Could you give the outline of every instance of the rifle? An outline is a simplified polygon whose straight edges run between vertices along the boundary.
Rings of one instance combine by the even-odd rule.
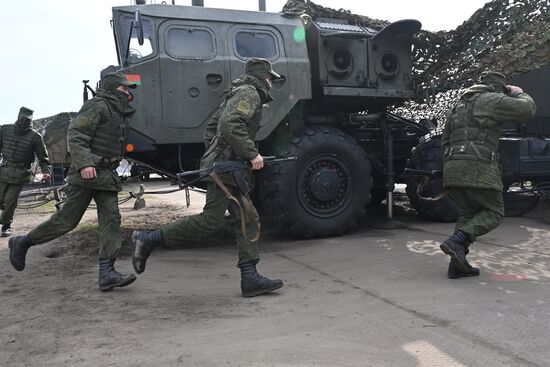
[[[243,195],[247,195],[250,191],[250,188],[244,177],[240,171],[247,169],[250,169],[251,165],[249,161],[239,160],[234,161],[226,161],[214,162],[212,166],[207,168],[182,172],[177,174],[179,185],[181,189],[188,187],[197,182],[207,177],[212,173],[232,173],[237,184]],[[264,158],[264,166],[292,161],[299,159],[296,157],[287,157],[265,156]],[[199,177],[187,182],[183,182],[181,178],[194,175],[199,175]]]
[[[255,217],[255,212],[253,205],[247,197],[251,189],[246,180],[242,171],[250,169],[251,165],[250,161],[239,160],[235,161],[228,161],[214,162],[212,166],[207,168],[182,172],[177,174],[179,185],[181,189],[189,187],[194,183],[208,177],[223,191],[228,199],[232,201],[239,207],[240,213],[241,229],[243,236],[251,241],[257,241],[260,236],[260,226],[258,221]],[[233,176],[241,192],[240,199],[236,198],[234,194],[227,188],[218,175],[221,173],[232,173]],[[297,157],[286,157],[278,158],[274,156],[263,157],[264,162],[264,166],[298,160]],[[246,217],[254,228],[254,235],[252,238],[247,229]],[[187,182],[182,182],[182,177],[197,175],[199,177]]]
[[[431,178],[440,177],[444,174],[441,170],[423,170],[406,168],[405,167],[403,175],[406,176],[427,176]]]

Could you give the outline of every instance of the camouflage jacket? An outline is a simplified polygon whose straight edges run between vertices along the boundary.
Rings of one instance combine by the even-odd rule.
[[[29,129],[25,131],[17,132],[17,128],[15,124],[5,125],[0,127],[0,150],[2,154],[2,164],[0,168],[0,181],[12,184],[24,184],[29,182],[32,176],[31,165],[34,161],[36,156],[40,167],[43,173],[51,174],[51,169],[48,154],[42,135],[33,129]]]
[[[75,119],[70,122],[68,130],[68,143],[72,161],[67,180],[71,184],[95,190],[106,191],[120,191],[121,187],[119,178],[115,171],[124,153],[125,143],[129,126],[129,120],[135,111],[127,102],[125,95],[98,90],[97,95],[92,99],[85,102]],[[80,170],[86,167],[96,167],[97,178],[84,180],[81,176]]]
[[[272,100],[264,84],[255,77],[246,75],[232,82],[232,88],[225,94],[225,98],[208,123],[204,135],[206,151],[201,160],[201,168],[211,167],[214,162],[239,159],[249,161],[256,157],[259,153],[254,142],[259,129],[262,116],[262,105]],[[232,178],[228,175],[223,175],[222,180],[229,184],[234,184]],[[247,175],[251,181],[250,171]]]
[[[465,187],[502,190],[501,170],[498,160],[498,148],[501,125],[506,122],[523,122],[529,119],[534,115],[536,108],[534,101],[528,94],[524,93],[509,95],[495,92],[492,87],[485,85],[474,85],[465,92],[455,106],[449,113],[442,135],[442,146],[444,150],[444,156],[443,183],[444,187]]]

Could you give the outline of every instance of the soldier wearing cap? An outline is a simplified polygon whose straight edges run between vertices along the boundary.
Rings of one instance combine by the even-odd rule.
[[[504,218],[503,189],[498,153],[501,124],[508,122],[522,122],[531,118],[537,110],[533,99],[519,87],[506,84],[506,75],[492,71],[486,71],[480,76],[479,83],[466,90],[449,113],[442,135],[442,145],[444,152],[443,184],[450,197],[459,208],[459,215],[454,234],[443,242],[440,247],[444,253],[450,255],[451,259],[448,269],[448,278],[470,277],[479,275],[479,269],[471,266],[466,259],[471,244],[477,237],[487,233],[500,225]]]
[[[0,126],[0,151],[2,154],[2,161],[0,165],[0,207],[3,213],[0,215],[1,231],[1,236],[6,237],[11,235],[11,225],[16,207],[18,198],[24,184],[29,182],[31,178],[31,165],[35,160],[35,155],[43,174],[43,180],[50,180],[51,169],[47,151],[44,142],[42,135],[32,129],[33,110],[21,106],[17,120],[14,124]]]
[[[183,218],[154,231],[135,231],[132,236],[136,246],[133,259],[134,269],[138,274],[144,272],[147,259],[154,248],[164,243],[169,246],[175,246],[186,243],[186,241],[209,237],[220,229],[227,209],[228,210],[235,230],[239,255],[238,266],[241,270],[241,288],[243,297],[251,297],[278,289],[283,286],[282,280],[272,280],[257,274],[256,265],[259,260],[258,240],[260,223],[258,215],[248,196],[241,193],[232,176],[220,174],[220,180],[208,181],[205,207],[201,214]],[[273,100],[268,92],[272,85],[272,79],[281,77],[272,68],[271,64],[265,59],[251,58],[246,64],[245,75],[233,81],[231,89],[227,91],[221,104],[207,125],[204,135],[206,151],[201,160],[201,168],[211,167],[214,162],[240,159],[250,161],[252,170],[260,170],[263,166],[263,158],[259,153],[254,141],[259,128],[262,115],[262,105]],[[244,233],[240,220],[248,222],[249,233]],[[240,207],[250,208],[244,220],[241,215]],[[245,175],[250,184],[252,175],[250,171]],[[258,232],[254,237],[252,228]]]
[[[49,219],[30,231],[27,235],[11,238],[9,242],[11,264],[18,271],[24,270],[26,253],[30,247],[50,241],[68,232],[77,226],[93,198],[97,206],[99,233],[99,287],[103,292],[114,288],[127,286],[136,279],[134,275],[124,275],[114,270],[114,263],[121,244],[120,224],[121,220],[118,204],[118,193],[121,189],[120,180],[115,170],[118,166],[124,151],[125,141],[128,129],[129,120],[135,111],[129,104],[133,97],[128,88],[136,88],[121,72],[104,75],[94,98],[85,102],[75,119],[70,122],[68,133],[68,143],[72,159],[67,179],[69,186],[67,199],[59,211],[55,212]]]

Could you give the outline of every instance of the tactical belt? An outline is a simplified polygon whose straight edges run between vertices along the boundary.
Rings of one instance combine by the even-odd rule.
[[[444,152],[445,161],[450,160],[471,160],[488,162],[492,163],[494,162],[498,162],[498,154],[486,147],[481,145],[477,145],[473,142],[469,142],[461,145],[456,145],[446,148]]]
[[[238,205],[240,212],[241,228],[243,236],[252,242],[257,241],[260,236],[260,227],[253,213],[252,204],[248,198],[241,195],[241,201],[231,194],[230,190],[226,186],[222,181],[219,176],[216,172],[211,172],[209,175],[214,182],[225,194],[228,199],[234,202]],[[252,223],[255,233],[254,237],[252,238],[249,237],[246,226],[246,217]]]
[[[29,163],[25,163],[9,162],[5,160],[3,160],[1,166],[17,168],[22,168],[29,169],[31,168],[31,164]]]

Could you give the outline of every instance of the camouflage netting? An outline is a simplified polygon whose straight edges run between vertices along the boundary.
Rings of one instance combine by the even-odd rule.
[[[450,104],[460,95],[461,89],[470,86],[481,72],[488,69],[503,71],[509,78],[550,64],[550,0],[493,0],[477,11],[465,22],[455,30],[435,32],[422,31],[417,34],[413,43],[414,61],[414,78],[419,90],[429,90],[436,95],[430,105],[411,102],[397,111],[403,115],[414,119],[427,118],[436,118],[441,121]],[[289,0],[283,8],[283,13],[290,15],[306,13],[314,19],[320,17],[346,20],[350,23],[369,27],[380,30],[390,22],[353,14],[345,9],[335,10],[317,5],[308,0]]]
[[[46,118],[34,120],[33,124],[34,128],[42,134],[44,138],[44,141],[48,149],[50,157],[52,163],[65,163],[69,162],[67,154],[67,131],[70,120],[76,116],[76,113],[72,112],[70,113],[62,113]]]

